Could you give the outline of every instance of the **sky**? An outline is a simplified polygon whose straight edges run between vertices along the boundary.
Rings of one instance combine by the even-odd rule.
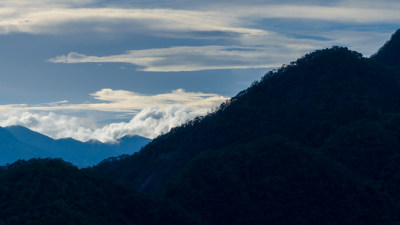
[[[105,142],[114,142],[126,135],[137,135],[153,138],[193,118],[207,114],[273,69],[289,63],[311,51],[336,45],[345,46],[357,51],[368,57],[376,52],[400,26],[400,2],[396,0],[373,1],[363,0],[324,1],[320,0],[263,0],[231,1],[151,0],[146,1],[132,0],[0,0],[0,126],[21,125],[55,138],[71,137],[83,141],[95,139]]]

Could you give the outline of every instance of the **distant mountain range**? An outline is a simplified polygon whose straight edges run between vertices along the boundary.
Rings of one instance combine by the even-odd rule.
[[[122,138],[116,143],[104,143],[94,140],[86,142],[82,142],[71,138],[59,139],[56,140],[22,126],[10,126],[4,128],[0,127],[0,165],[11,163],[19,159],[42,158],[60,158],[66,161],[70,162],[79,167],[85,167],[94,165],[105,159],[126,154],[132,154],[138,151],[152,140],[138,136],[126,136]]]
[[[219,225],[223,224],[236,225],[308,225],[313,224],[336,225],[400,225],[400,29],[376,54],[368,58],[346,48],[337,46],[312,52],[277,70],[272,71],[208,115],[188,122],[155,139],[133,155],[104,160],[96,166],[79,169],[61,160],[37,159],[16,162],[0,169],[0,224],[36,224],[41,225],[64,224],[127,224],[149,225],[164,224]],[[0,148],[4,150],[4,155],[17,153],[28,157],[40,150],[48,154],[51,149],[65,154],[65,158],[89,157],[92,152],[102,151],[104,144],[95,142],[81,143],[71,139],[53,140],[20,127],[0,129]],[[82,146],[89,146],[84,150],[77,150]]]

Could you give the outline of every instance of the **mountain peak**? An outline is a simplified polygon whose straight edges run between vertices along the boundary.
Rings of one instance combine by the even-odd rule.
[[[314,51],[314,52],[309,53],[302,57],[295,62],[298,64],[304,62],[304,61],[308,62],[312,60],[317,60],[317,61],[329,59],[332,57],[340,57],[358,59],[362,58],[362,54],[358,52],[354,51],[351,50],[346,47],[338,46],[332,46],[334,47]]]
[[[329,71],[337,71],[342,70],[346,71],[350,68],[358,67],[358,65],[363,64],[364,59],[361,53],[354,51],[350,50],[346,47],[336,46],[332,46],[334,47],[319,50],[309,53],[300,58],[293,62],[287,65],[283,65],[280,69],[271,71],[266,74],[262,79],[262,81],[266,79],[275,75],[280,74],[286,73],[297,76],[299,73],[294,71],[302,70],[306,70],[309,75],[312,70],[313,74],[319,77],[323,75],[330,75],[324,72]],[[240,93],[240,95],[244,93]],[[311,78],[314,79],[315,77]]]
[[[390,40],[385,43],[379,50],[376,54],[375,54],[370,58],[382,64],[389,66],[396,67],[394,66],[399,67],[400,65],[400,29],[399,29],[391,36]]]

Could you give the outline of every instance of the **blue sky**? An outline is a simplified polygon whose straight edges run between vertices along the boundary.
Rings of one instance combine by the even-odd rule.
[[[20,0],[2,0],[0,6],[0,126],[22,125],[56,138],[71,137],[84,141],[94,138],[104,141],[113,141],[122,136],[136,134],[152,138],[196,116],[203,115],[248,86],[268,71],[283,64],[288,63],[313,50],[337,45],[346,46],[367,56],[376,52],[400,26],[400,3],[394,0],[374,1],[289,1],[195,1],[173,0],[169,1],[87,0],[38,0],[34,1]]]

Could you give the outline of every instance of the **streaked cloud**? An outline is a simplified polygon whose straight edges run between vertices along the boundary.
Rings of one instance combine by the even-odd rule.
[[[0,4],[0,14],[2,18],[0,22],[0,33],[20,32],[33,33],[57,33],[82,31],[88,29],[101,32],[129,31],[142,32],[150,32],[154,35],[162,35],[164,31],[167,36],[169,32],[214,31],[233,32],[243,34],[256,34],[264,31],[260,29],[254,29],[252,25],[263,19],[272,18],[287,18],[321,20],[349,23],[385,23],[396,22],[400,20],[399,8],[382,8],[376,7],[366,8],[354,6],[350,7],[341,5],[335,6],[302,5],[290,4],[263,4],[255,6],[251,5],[247,6],[241,5],[229,4],[218,7],[212,7],[195,10],[155,8],[150,9],[140,8],[76,7],[80,5],[76,2],[68,3],[64,1],[60,1],[50,4],[46,0],[38,3],[29,3],[25,2],[18,4]],[[75,29],[64,29],[67,24],[73,24]]]
[[[396,22],[400,19],[400,14],[398,13],[398,9],[392,8],[376,8],[378,7],[371,8],[340,6],[329,6],[307,5],[298,5],[293,4],[289,5],[263,5],[244,7],[234,7],[223,9],[227,12],[232,10],[238,18],[262,19],[269,18],[286,18],[303,19],[322,20],[349,23],[373,23]]]
[[[260,68],[269,68],[281,66],[281,62],[287,62],[293,60],[301,55],[305,51],[316,48],[314,46],[297,44],[284,46],[284,45],[279,46],[281,53],[277,53],[277,46],[268,48],[264,46],[260,47],[220,46],[183,46],[160,49],[132,50],[120,55],[102,56],[88,56],[73,52],[66,55],[58,56],[48,61],[55,63],[86,63],[90,62],[95,63],[128,63],[140,66],[139,70],[148,71],[166,72],[177,71],[193,71],[213,69],[237,69]]]
[[[53,57],[48,61],[56,63],[129,63],[138,66],[139,70],[160,72],[193,71],[216,69],[234,69],[267,68],[276,67],[289,62],[312,50],[324,47],[328,47],[333,44],[355,46],[356,50],[364,48],[368,54],[372,53],[370,42],[356,45],[364,36],[350,36],[341,37],[337,35],[335,40],[302,40],[269,30],[262,21],[270,19],[292,19],[318,21],[347,24],[368,24],[397,23],[400,19],[399,9],[400,5],[390,1],[384,1],[380,5],[369,1],[353,3],[355,1],[334,1],[327,5],[320,1],[301,1],[297,3],[290,1],[264,3],[263,1],[253,1],[248,4],[243,4],[237,1],[230,2],[226,1],[205,4],[188,1],[183,5],[195,4],[197,9],[179,8],[179,4],[173,2],[168,5],[175,7],[165,8],[163,1],[155,1],[152,8],[147,8],[139,2],[129,4],[125,1],[110,2],[90,0],[82,1],[58,1],[41,0],[33,2],[25,1],[5,1],[0,4],[0,34],[20,33],[45,34],[57,34],[91,32],[96,32],[113,34],[120,33],[142,34],[159,37],[195,39],[218,38],[225,40],[226,45],[178,46],[167,46],[162,48],[131,50],[104,55],[91,55],[78,49],[72,49],[68,52],[61,52],[59,56]],[[343,32],[339,30],[328,31],[330,37]],[[293,30],[292,34],[301,32],[301,30]],[[359,39],[350,42],[355,37]],[[393,7],[388,7],[390,2]]]
[[[91,30],[103,32],[115,32],[116,27],[121,31],[125,30],[138,32],[161,31],[185,32],[192,31],[219,31],[245,33],[256,33],[260,30],[230,25],[236,22],[235,18],[224,16],[217,12],[213,12],[189,10],[163,9],[135,9],[107,8],[49,8],[45,7],[44,9],[30,8],[26,9],[14,8],[2,8],[3,14],[0,23],[0,33],[20,32],[33,33],[56,33],[73,32],[91,29]],[[66,30],[61,26],[70,23],[75,24],[75,29]],[[116,26],[116,24],[121,24],[125,26]],[[76,23],[81,24],[77,26]]]
[[[156,106],[163,109],[171,105],[182,105],[189,108],[196,109],[211,109],[230,98],[215,94],[211,94],[199,92],[187,92],[182,89],[174,90],[168,93],[157,94],[153,95],[146,95],[124,90],[103,89],[90,95],[98,102],[96,102],[77,104],[68,104],[68,101],[64,100],[64,101],[34,105],[21,104],[15,105],[0,105],[0,111],[8,111],[14,109],[30,111],[92,111],[116,112],[127,113],[137,113],[146,108]]]

